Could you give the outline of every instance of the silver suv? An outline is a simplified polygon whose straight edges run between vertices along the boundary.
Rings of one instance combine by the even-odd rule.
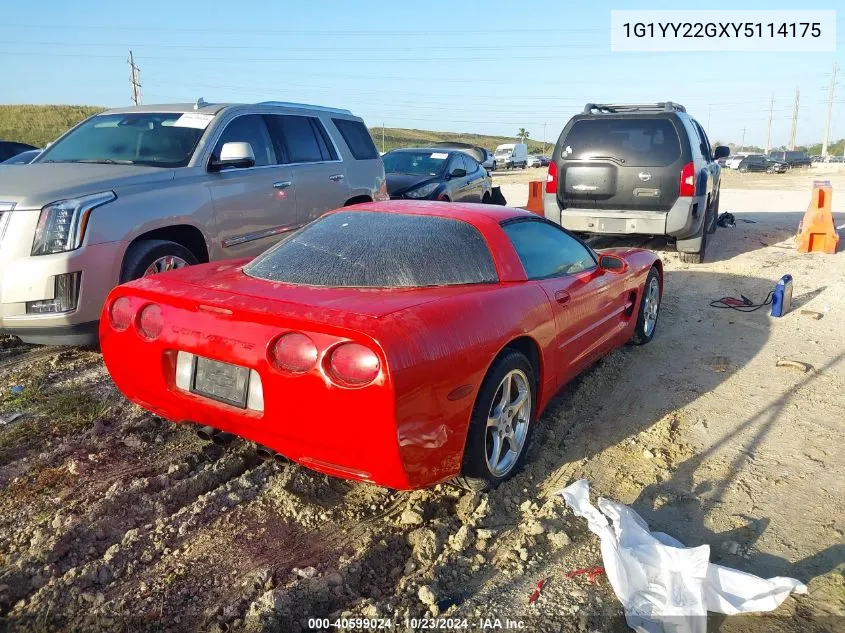
[[[53,143],[30,166],[0,169],[0,330],[32,343],[84,345],[96,343],[98,321],[104,299],[113,286],[139,277],[200,262],[256,256],[291,231],[334,208],[366,201],[388,199],[383,164],[363,120],[344,110],[290,103],[208,104],[201,100],[194,104],[131,107],[106,111],[82,122]]]

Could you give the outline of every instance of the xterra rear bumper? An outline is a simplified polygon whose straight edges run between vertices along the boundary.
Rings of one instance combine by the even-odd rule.
[[[544,214],[546,218],[574,232],[613,235],[641,234],[646,235],[664,235],[678,239],[686,239],[697,235],[704,221],[706,202],[706,196],[678,198],[669,211],[643,211],[572,208],[560,209],[556,194],[546,193],[544,197]]]

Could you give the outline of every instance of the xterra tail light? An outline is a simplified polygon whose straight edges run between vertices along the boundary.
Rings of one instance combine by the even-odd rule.
[[[341,385],[357,387],[366,385],[375,380],[380,370],[380,363],[376,354],[365,346],[352,342],[341,344],[332,350],[329,357],[327,367],[330,377]]]
[[[696,192],[695,173],[694,163],[690,162],[683,167],[680,177],[680,184],[679,195],[682,197],[690,197],[695,196]]]
[[[141,310],[139,318],[138,327],[141,335],[150,340],[157,338],[161,333],[164,327],[164,318],[160,307],[156,304],[148,304]]]
[[[318,350],[311,338],[301,332],[292,332],[282,335],[277,339],[270,352],[271,363],[279,369],[288,373],[299,374],[305,373],[315,366],[318,356]]]
[[[127,330],[132,321],[132,308],[131,301],[126,297],[120,297],[111,304],[109,311],[109,320],[112,327],[116,330],[121,332]]]
[[[558,169],[556,164],[553,160],[549,162],[546,182],[545,193],[557,193],[558,177]]]

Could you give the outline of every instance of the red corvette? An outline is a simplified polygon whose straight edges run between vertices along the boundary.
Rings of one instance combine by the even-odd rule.
[[[398,201],[366,204],[336,210],[302,228],[254,260],[200,265],[140,279],[114,289],[106,302],[100,326],[101,347],[107,368],[118,387],[130,400],[174,422],[192,422],[252,440],[268,451],[330,475],[375,483],[397,489],[418,489],[461,476],[468,485],[483,487],[505,479],[517,471],[538,416],[558,389],[598,358],[626,342],[647,343],[654,335],[662,291],[662,264],[651,251],[614,248],[598,253],[558,226],[528,212],[501,206]]]

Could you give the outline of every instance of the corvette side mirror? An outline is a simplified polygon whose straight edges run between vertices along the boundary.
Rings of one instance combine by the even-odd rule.
[[[624,273],[627,269],[627,264],[623,258],[614,255],[604,254],[600,256],[599,263],[599,267],[604,271],[617,274]]]

